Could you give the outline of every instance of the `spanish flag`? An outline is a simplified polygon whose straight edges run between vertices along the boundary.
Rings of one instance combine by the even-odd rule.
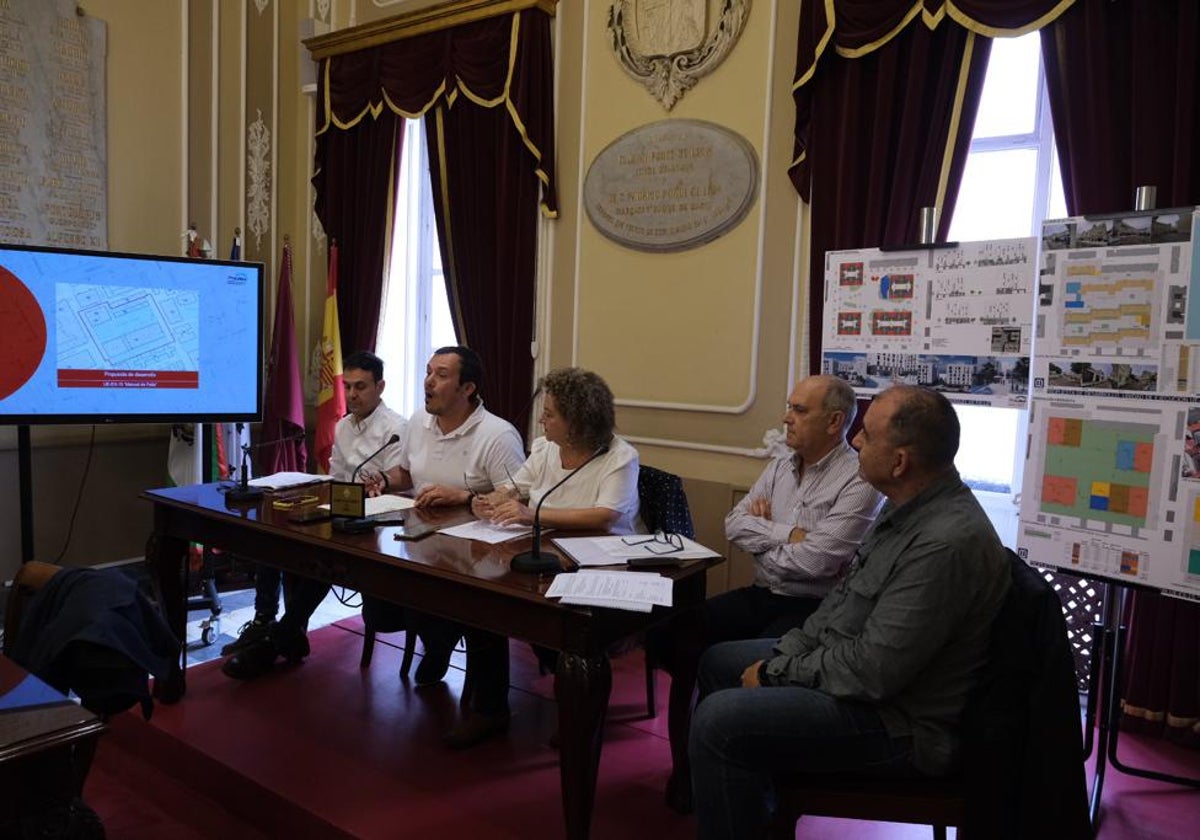
[[[336,243],[330,245],[328,275],[321,346],[320,387],[317,399],[318,414],[315,447],[318,470],[327,475],[334,442],[335,427],[339,420],[346,412],[336,290],[337,286],[338,249]]]

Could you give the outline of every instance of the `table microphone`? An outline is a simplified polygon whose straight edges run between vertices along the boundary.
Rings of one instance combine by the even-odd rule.
[[[241,445],[242,455],[242,462],[239,470],[240,476],[237,484],[227,490],[225,495],[227,500],[235,502],[258,501],[266,492],[264,488],[249,486],[249,453],[253,450],[266,446],[302,440],[305,436],[304,430],[298,430],[292,434],[275,440],[258,442],[258,444],[245,444]]]
[[[516,554],[512,559],[510,566],[515,571],[543,573],[556,573],[562,570],[559,557],[552,552],[542,552],[540,548],[541,531],[540,511],[547,497],[561,486],[590,462],[609,451],[609,445],[605,444],[596,449],[586,460],[543,494],[535,508],[533,521],[532,546],[530,550]]]
[[[363,517],[335,517],[332,523],[333,529],[345,533],[363,533],[371,530],[379,523],[375,520],[365,516]],[[363,467],[388,447],[400,441],[399,434],[392,434],[388,440],[360,463],[356,467],[352,472],[350,481],[354,483]]]
[[[353,471],[351,475],[350,481],[355,482],[359,473],[366,465],[386,448],[400,441],[399,435],[394,433],[389,439],[374,452],[360,463]]]

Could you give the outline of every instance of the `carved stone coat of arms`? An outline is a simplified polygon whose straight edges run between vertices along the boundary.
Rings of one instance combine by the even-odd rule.
[[[610,10],[608,28],[617,60],[629,75],[643,85],[668,110],[703,76],[713,71],[726,57],[740,35],[747,17],[751,0],[614,0]]]

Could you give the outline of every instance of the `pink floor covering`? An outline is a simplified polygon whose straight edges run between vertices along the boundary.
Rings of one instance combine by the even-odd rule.
[[[445,750],[438,736],[455,721],[462,681],[463,654],[457,653],[444,685],[417,690],[397,677],[402,636],[381,637],[370,669],[360,671],[361,625],[353,618],[310,634],[314,651],[305,663],[244,684],[223,677],[216,662],[189,669],[189,694],[176,706],[158,706],[149,725],[131,714],[120,716],[102,739],[84,795],[115,840],[154,838],[358,837],[363,838],[534,838],[563,836],[556,752],[548,745],[556,720],[550,676],[540,676],[527,645],[512,644],[512,727],[509,734],[462,753]],[[654,720],[646,717],[640,651],[613,660],[614,685],[597,788],[593,838],[687,838],[695,835],[695,822],[664,807],[661,794],[670,765],[664,710]],[[1200,791],[1136,779],[1109,769],[1100,840],[1200,837]],[[797,838],[841,840],[914,840],[931,837],[929,828],[806,817],[798,827]],[[1120,753],[1127,763],[1200,778],[1200,754],[1123,734]],[[665,709],[666,681],[660,676],[659,709]]]

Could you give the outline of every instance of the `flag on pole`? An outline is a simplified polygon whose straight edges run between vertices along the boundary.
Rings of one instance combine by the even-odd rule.
[[[329,264],[323,329],[320,347],[320,384],[317,400],[318,415],[314,449],[319,471],[327,475],[334,442],[336,424],[346,412],[339,324],[337,306],[337,279],[338,249],[336,243],[332,243],[329,252]]]
[[[240,261],[241,259],[242,241],[240,227],[237,227],[234,232],[229,259],[231,261]]]
[[[295,339],[294,312],[291,289],[292,253],[290,241],[285,237],[277,291],[274,320],[267,364],[264,415],[259,441],[259,464],[262,475],[283,471],[305,472],[307,459],[304,436],[305,426],[301,385]]]

